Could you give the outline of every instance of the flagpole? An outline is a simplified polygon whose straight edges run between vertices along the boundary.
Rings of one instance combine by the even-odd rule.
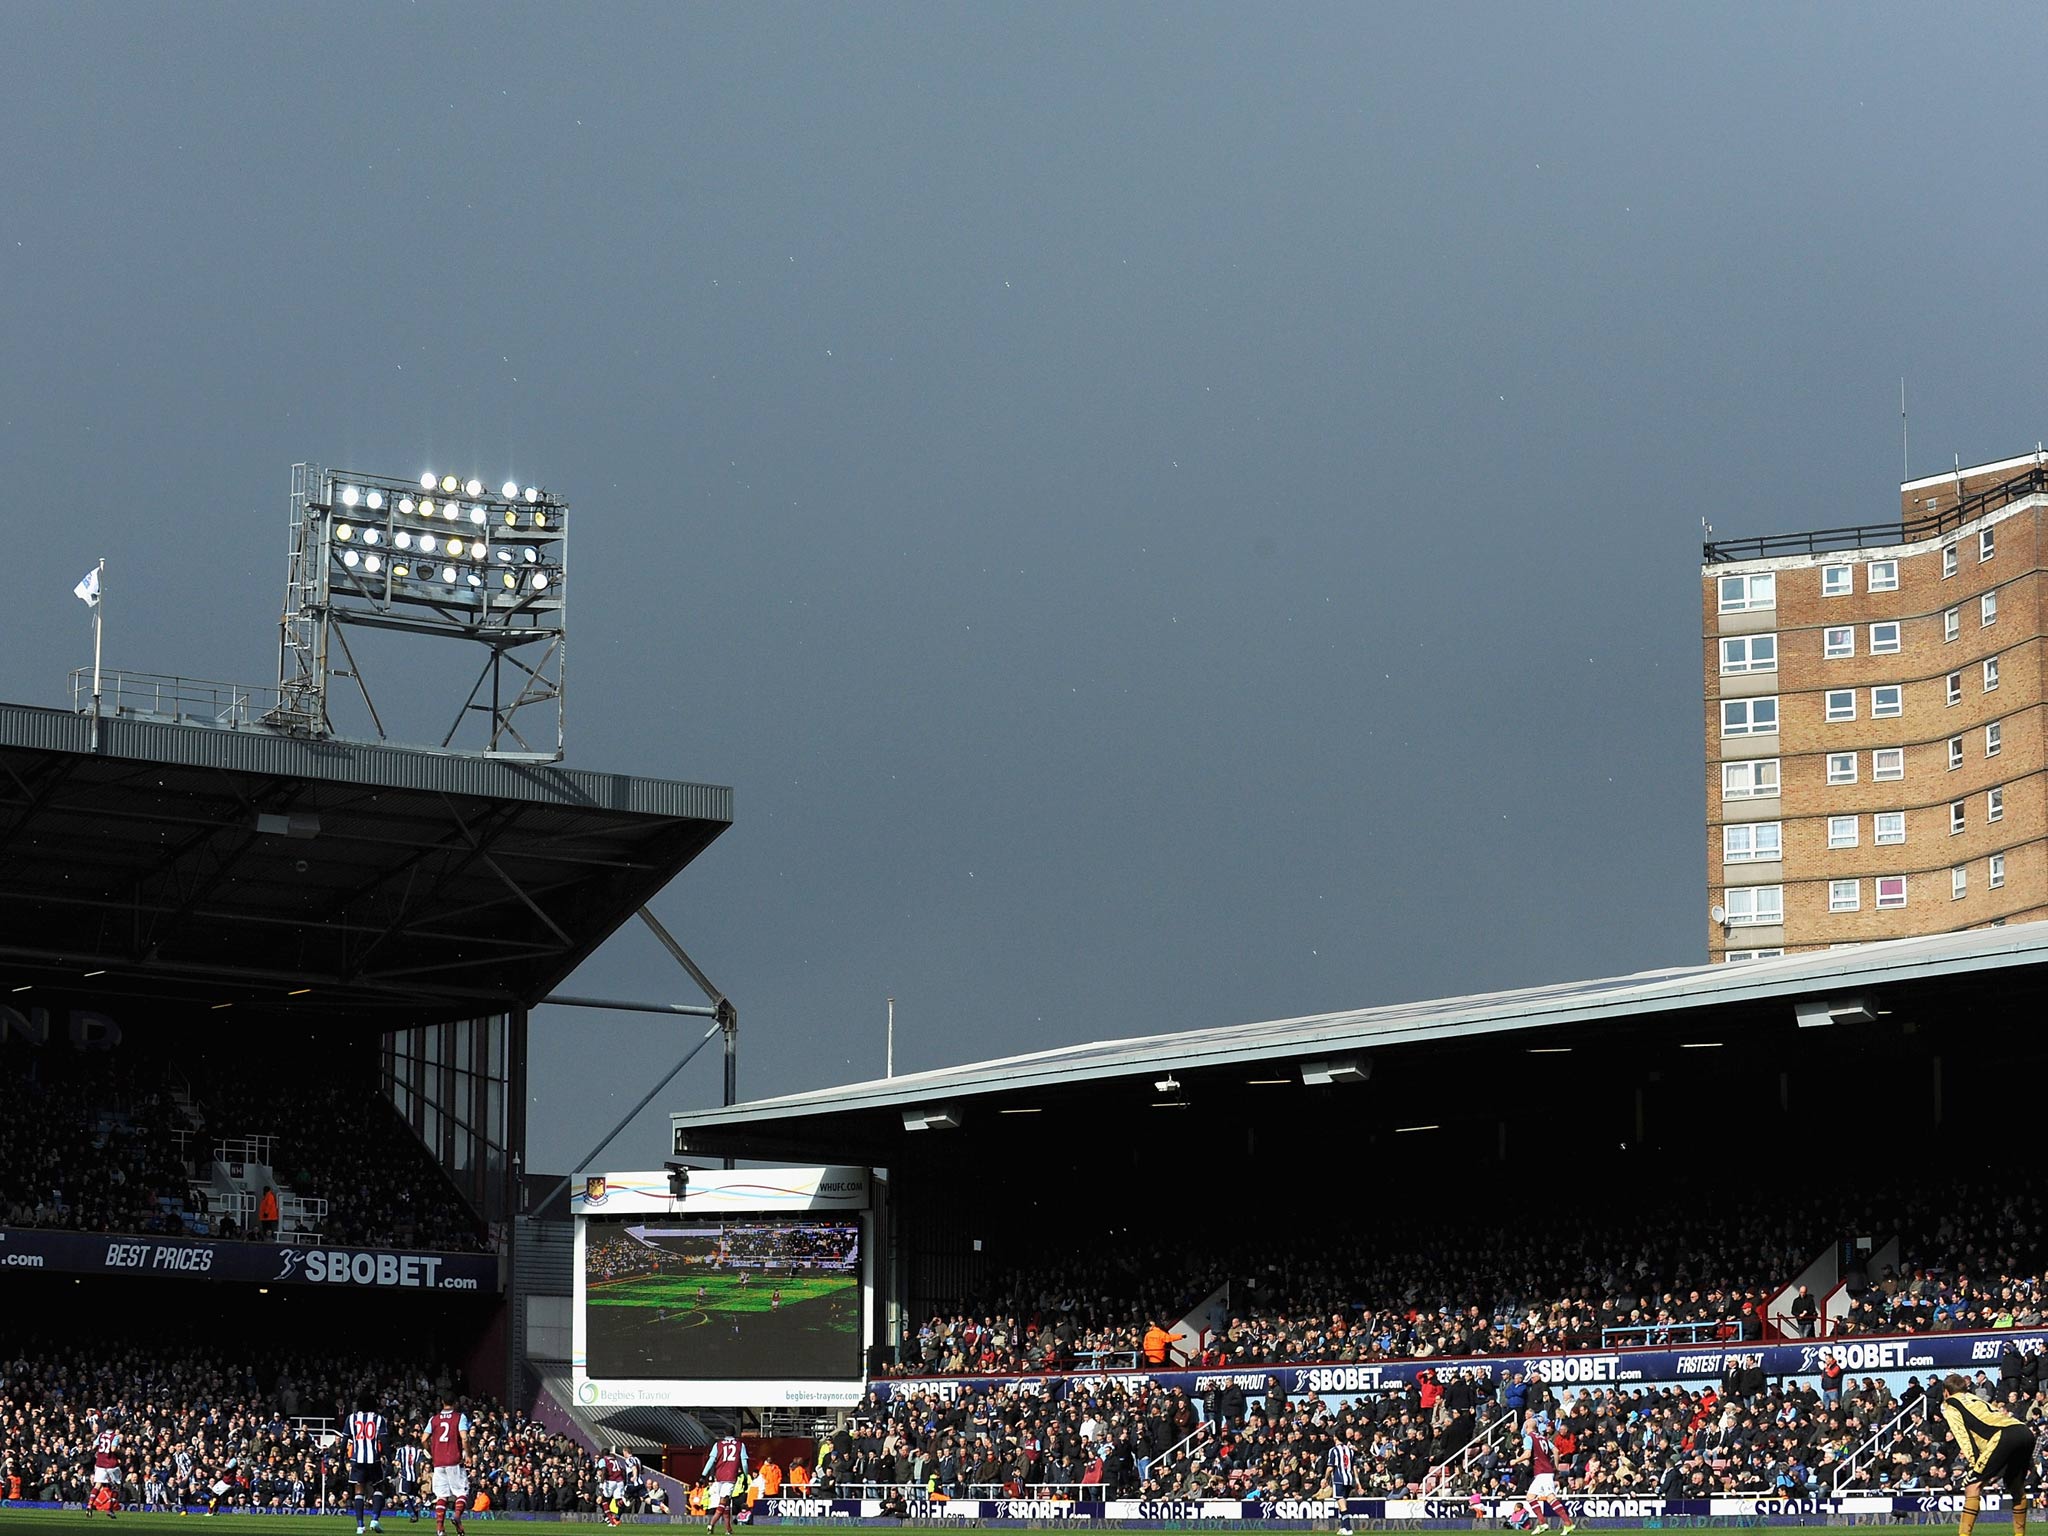
[[[91,732],[91,750],[97,752],[99,748],[99,728],[102,692],[102,644],[104,601],[104,579],[105,561],[102,557],[95,568],[99,579],[96,588],[97,601],[93,605],[94,634],[93,701]]]

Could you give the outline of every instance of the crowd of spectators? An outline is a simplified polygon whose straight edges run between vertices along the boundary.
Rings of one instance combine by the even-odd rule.
[[[341,1502],[344,1449],[332,1437],[361,1392],[368,1392],[391,1423],[391,1445],[419,1440],[427,1418],[457,1383],[400,1363],[313,1353],[239,1351],[215,1346],[65,1345],[39,1341],[31,1348],[10,1347],[0,1366],[0,1488],[13,1498],[82,1499],[97,1431],[109,1424],[121,1433],[125,1504],[205,1508],[217,1483],[228,1485],[220,1503],[227,1508],[311,1509]],[[466,1458],[473,1484],[498,1509],[595,1511],[600,1507],[597,1474],[590,1452],[532,1420],[473,1400],[465,1406],[473,1425]]]
[[[472,1211],[371,1083],[343,1085],[239,1063],[217,1067],[197,1061],[183,1103],[172,1093],[173,1073],[163,1061],[143,1050],[0,1047],[0,1224],[104,1233],[251,1236],[251,1221],[209,1212],[203,1194],[215,1145],[230,1137],[271,1136],[276,1181],[296,1195],[328,1202],[317,1231],[324,1241],[348,1245],[481,1251],[488,1243]]]

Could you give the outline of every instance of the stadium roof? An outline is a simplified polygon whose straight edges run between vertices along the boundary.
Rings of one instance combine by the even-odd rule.
[[[224,1005],[361,1019],[368,1028],[475,1015],[537,1002],[731,824],[730,789],[462,755],[120,718],[103,719],[95,752],[89,720],[70,712],[0,704],[0,971],[19,1006],[71,993],[96,1002],[125,995],[209,1009]]]
[[[718,1108],[671,1114],[677,1151],[768,1157],[814,1156],[885,1161],[888,1145],[903,1138],[899,1113],[920,1108],[1038,1102],[1120,1080],[1186,1076],[1220,1068],[1285,1067],[1297,1073],[1302,1062],[1357,1058],[1531,1030],[1559,1030],[1558,1041],[1679,1014],[1690,1028],[1706,1017],[1729,1022],[1766,1017],[1790,1025],[1793,1003],[1804,998],[1896,997],[1910,986],[1986,972],[2016,973],[2002,979],[2038,989],[2038,978],[2016,974],[2048,961],[2048,923],[2038,922],[1893,941],[1745,963],[1673,967],[1609,978],[1076,1045]]]

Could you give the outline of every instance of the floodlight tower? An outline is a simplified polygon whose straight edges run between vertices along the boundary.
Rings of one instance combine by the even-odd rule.
[[[283,729],[319,737],[334,735],[327,696],[330,678],[345,677],[357,684],[379,741],[389,739],[364,672],[348,643],[348,629],[356,627],[464,640],[483,649],[482,668],[439,745],[532,761],[556,761],[563,755],[567,504],[545,489],[507,481],[493,494],[477,477],[428,472],[412,478],[334,471],[303,462],[293,467],[290,498],[291,542],[279,661],[280,704],[270,720]],[[480,747],[456,745],[465,725],[482,726]],[[552,742],[542,722],[553,714]]]

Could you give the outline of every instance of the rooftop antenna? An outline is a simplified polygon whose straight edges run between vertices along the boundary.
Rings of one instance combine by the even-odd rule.
[[[1910,461],[1907,418],[1906,381],[1903,375],[1900,381],[1900,405],[1902,452],[1902,480],[1910,481]]]

